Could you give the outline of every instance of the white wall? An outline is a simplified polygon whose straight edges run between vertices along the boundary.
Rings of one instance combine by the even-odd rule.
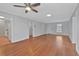
[[[24,19],[23,19],[19,17],[14,16],[12,22],[10,23],[12,23],[11,27],[13,27],[12,30],[12,37],[11,41],[14,42],[26,39],[27,37],[28,39],[29,34],[28,30],[29,32],[29,22]]]
[[[73,18],[72,16],[72,43],[76,43],[76,49],[79,54],[79,38],[78,40],[79,36],[79,30],[78,32],[79,28],[79,17],[78,16],[74,16]]]
[[[79,6],[78,6],[74,14],[74,16],[73,14],[71,21],[72,19],[72,42],[75,43],[76,43],[76,49],[79,54]]]
[[[72,17],[72,43],[77,43],[77,17]]]
[[[76,43],[76,49],[79,54],[79,39],[77,38],[79,38],[78,34],[79,36],[79,30],[78,32],[79,28],[79,21],[78,20],[79,18],[75,16],[73,17],[72,18],[72,42],[75,43]]]
[[[76,32],[77,36],[77,50],[79,54],[79,15],[77,18],[77,34]]]
[[[46,34],[46,29],[45,24],[36,22],[33,22],[33,28],[34,32],[33,30],[33,36],[37,36],[41,35]]]
[[[71,21],[67,21],[65,22],[61,22],[53,23],[49,23],[47,26],[47,33],[52,34],[58,34],[65,35],[69,35],[71,39],[71,33],[72,35],[71,31],[72,33],[71,29],[72,31],[72,22]],[[56,29],[57,29],[56,25],[57,27],[57,24],[62,24],[62,32],[61,33],[57,33]]]
[[[73,41],[74,42],[76,43],[76,49],[79,54],[79,7],[78,7],[73,17],[72,18],[72,22],[73,28],[72,29]]]

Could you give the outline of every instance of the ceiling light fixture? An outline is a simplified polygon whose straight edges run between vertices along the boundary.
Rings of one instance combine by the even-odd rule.
[[[31,11],[31,8],[30,7],[26,7],[25,10]]]
[[[49,17],[53,16],[50,14],[45,15],[48,17]]]
[[[2,19],[6,17],[0,16],[1,20]]]

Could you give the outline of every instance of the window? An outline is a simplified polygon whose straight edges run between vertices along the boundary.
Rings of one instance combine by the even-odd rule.
[[[62,32],[62,24],[57,24],[57,28],[56,32]]]

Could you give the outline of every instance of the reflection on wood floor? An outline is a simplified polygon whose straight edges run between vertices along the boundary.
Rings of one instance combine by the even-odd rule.
[[[74,56],[78,55],[75,49],[76,45],[71,43],[71,42],[68,36],[62,36],[64,35],[61,36],[48,34],[47,35],[43,35],[36,37],[25,40],[19,42],[13,43],[8,44],[1,47],[0,48],[0,55],[11,56]]]

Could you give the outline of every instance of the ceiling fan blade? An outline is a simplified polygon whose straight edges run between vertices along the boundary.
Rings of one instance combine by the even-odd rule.
[[[37,13],[38,13],[38,11],[32,8],[31,7],[32,11],[33,11]]]
[[[24,3],[26,7],[28,4],[28,3]]]
[[[40,3],[34,3],[36,4],[32,4],[31,6],[36,7],[36,6],[40,6]]]
[[[16,7],[21,7],[25,8],[25,6],[17,5],[12,5]]]
[[[30,6],[32,4],[30,3],[25,3],[24,2],[25,6]]]

